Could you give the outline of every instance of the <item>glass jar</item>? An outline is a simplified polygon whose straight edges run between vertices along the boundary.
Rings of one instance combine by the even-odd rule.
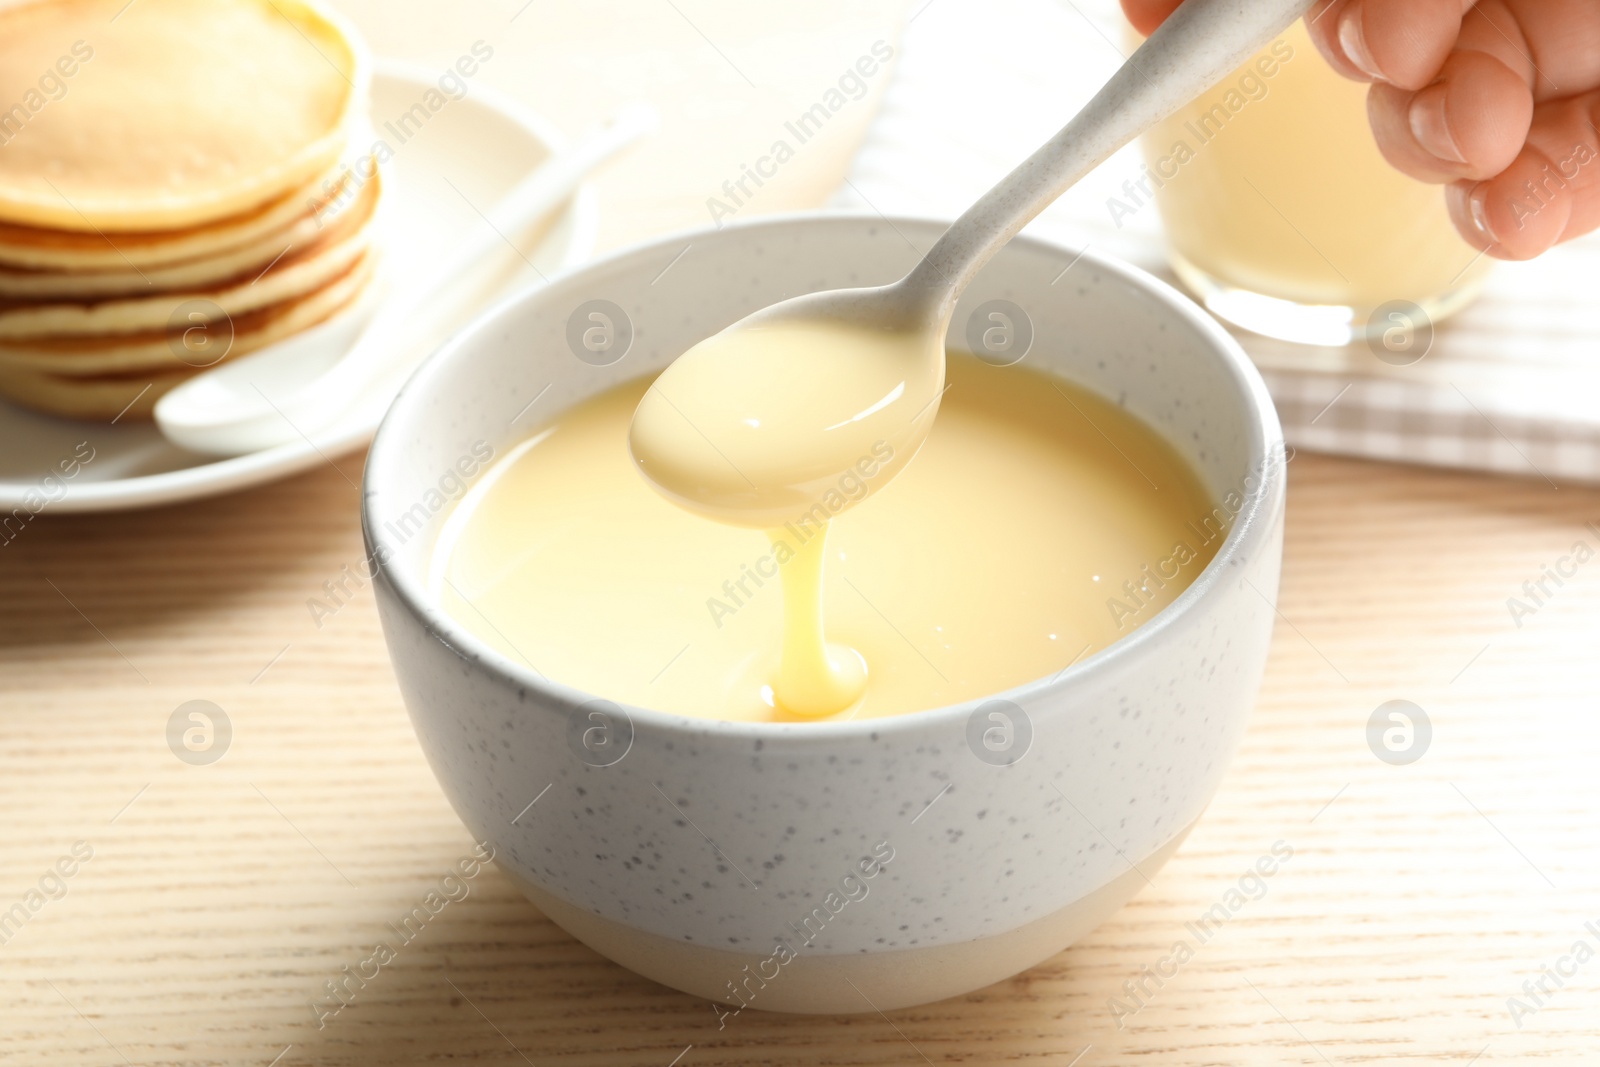
[[[1145,135],[1146,183],[1154,192],[1166,229],[1174,271],[1215,315],[1254,332],[1303,343],[1338,345],[1437,322],[1470,301],[1493,263],[1459,237],[1448,216],[1441,189],[1400,174],[1382,158],[1366,121],[1366,86],[1343,78],[1328,68],[1300,22],[1218,85]]]

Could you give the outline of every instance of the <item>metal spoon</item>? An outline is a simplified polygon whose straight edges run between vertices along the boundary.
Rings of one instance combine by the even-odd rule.
[[[630,432],[630,449],[640,470],[668,499],[723,522],[772,529],[793,520],[867,460],[875,460],[869,490],[880,488],[913,456],[931,427],[944,385],[944,339],[956,301],[971,279],[1027,222],[1119,148],[1215,84],[1305,13],[1313,0],[1185,0],[1073,120],[957,219],[906,277],[888,286],[818,292],[768,306],[693,347],[672,363],[640,401]]]

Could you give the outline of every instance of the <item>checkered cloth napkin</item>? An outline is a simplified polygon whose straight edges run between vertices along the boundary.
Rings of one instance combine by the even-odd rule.
[[[1600,235],[1569,243],[1531,263],[1498,265],[1478,301],[1437,329],[1424,358],[1404,367],[1382,362],[1365,343],[1339,349],[1296,345],[1236,332],[1275,397],[1289,444],[1309,450],[1505,473],[1550,481],[1600,482]],[[886,213],[953,217],[1064,123],[1123,62],[1125,28],[1115,0],[927,0],[908,24],[893,81],[834,206]],[[1064,196],[1029,227],[1028,233],[1127,259],[1171,281],[1157,209],[1148,204],[1115,221],[1105,207],[1112,196],[1128,203],[1124,181],[1140,177],[1142,160],[1130,145]]]

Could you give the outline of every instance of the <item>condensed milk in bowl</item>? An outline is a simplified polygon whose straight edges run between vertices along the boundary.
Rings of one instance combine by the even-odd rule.
[[[944,223],[810,214],[728,226],[631,249],[491,310],[432,358],[399,396],[369,454],[362,516],[386,639],[420,742],[456,811],[530,900],[571,935],[636,973],[715,1002],[719,1011],[857,1012],[926,1003],[993,984],[1051,957],[1117,911],[1179,846],[1215,792],[1242,733],[1266,662],[1281,555],[1285,457],[1277,420],[1259,377],[1228,334],[1185,298],[1136,269],[1029,238],[1014,239],[983,269],[954,310],[938,410],[913,434],[872,428],[897,395],[822,428],[855,451],[817,473],[804,449],[772,448],[768,466],[654,485],[677,448],[716,453],[719,432],[705,432],[706,393],[656,392],[655,378],[687,349],[755,310],[806,291],[883,283],[902,276]],[[850,363],[812,337],[819,355],[790,364],[785,400],[822,405]],[[629,438],[650,397],[669,448],[650,451]],[[779,468],[796,494],[762,492]]]

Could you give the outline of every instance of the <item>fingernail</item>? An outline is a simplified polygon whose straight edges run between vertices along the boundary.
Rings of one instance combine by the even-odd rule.
[[[1456,163],[1465,163],[1466,159],[1456,143],[1448,125],[1445,109],[1447,90],[1443,84],[1436,84],[1418,92],[1411,103],[1408,113],[1410,129],[1421,147],[1437,158]]]
[[[1469,194],[1468,201],[1469,213],[1474,226],[1489,242],[1499,244],[1500,240],[1490,224],[1486,204],[1486,190],[1481,186]]]
[[[1338,30],[1339,41],[1346,56],[1352,64],[1369,77],[1375,80],[1381,80],[1381,76],[1367,48],[1362,25],[1361,8],[1359,4],[1351,4],[1341,15]]]

